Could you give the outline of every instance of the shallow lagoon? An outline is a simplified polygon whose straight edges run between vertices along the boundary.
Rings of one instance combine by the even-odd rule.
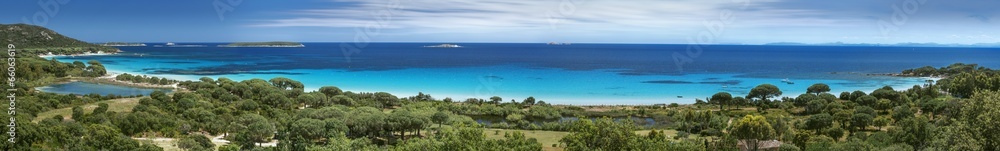
[[[307,92],[323,86],[337,86],[346,91],[365,92],[383,91],[402,97],[416,95],[419,91],[441,99],[447,97],[459,100],[500,96],[506,100],[522,100],[529,96],[554,104],[599,105],[677,103],[694,103],[694,99],[703,99],[717,92],[728,92],[736,96],[744,96],[753,87],[760,84],[775,84],[784,92],[782,96],[793,97],[805,92],[808,86],[815,83],[828,83],[835,95],[841,92],[858,90],[870,92],[884,86],[892,86],[899,90],[926,83],[924,78],[907,78],[866,75],[873,73],[898,73],[905,69],[927,66],[944,66],[957,62],[974,63],[993,68],[1000,68],[1000,51],[996,48],[857,47],[815,46],[712,46],[690,62],[679,64],[672,57],[673,52],[683,52],[687,45],[595,44],[576,44],[569,46],[550,46],[542,44],[460,44],[467,47],[456,49],[439,49],[423,48],[421,43],[374,43],[359,53],[346,55],[339,48],[337,43],[309,43],[306,48],[219,48],[211,47],[189,48],[141,47],[120,47],[125,52],[118,55],[59,57],[62,62],[100,60],[110,72],[141,74],[184,80],[196,80],[203,76],[215,78],[226,77],[236,81],[256,78],[267,79],[285,77],[304,82]],[[786,84],[781,81],[787,78],[796,84]]]
[[[83,95],[95,93],[103,96],[111,94],[125,96],[148,95],[153,92],[159,90],[159,91],[170,92],[170,89],[139,88],[107,84],[103,84],[84,82],[71,82],[69,83],[57,84],[36,88],[40,91],[61,94],[72,94]]]

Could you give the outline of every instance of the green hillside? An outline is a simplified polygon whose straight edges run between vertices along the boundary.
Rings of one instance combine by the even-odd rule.
[[[116,48],[96,45],[65,36],[44,27],[25,24],[0,24],[0,44],[7,45],[13,43],[22,54],[44,54],[48,52],[55,54],[80,54],[90,52],[95,53],[99,51],[106,52],[114,52],[118,51]]]

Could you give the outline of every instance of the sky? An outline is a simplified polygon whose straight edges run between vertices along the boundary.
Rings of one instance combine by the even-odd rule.
[[[1000,8],[1000,0],[841,0],[831,1],[809,0],[523,0],[300,0],[290,1],[236,0],[166,0],[159,1],[78,0],[19,0],[0,2],[0,24],[24,23],[44,26],[66,35],[90,42],[214,42],[253,41],[348,42],[529,42],[715,44],[759,44],[777,42],[823,43],[835,42],[856,43],[897,43],[912,42],[955,43],[964,44],[1000,42]]]

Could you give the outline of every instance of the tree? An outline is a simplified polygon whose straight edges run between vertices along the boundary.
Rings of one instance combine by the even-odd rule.
[[[316,140],[322,138],[326,135],[325,129],[326,123],[322,121],[315,119],[305,118],[296,120],[293,124],[292,122],[290,129],[291,133],[295,136],[299,136],[308,140]]]
[[[399,105],[399,98],[389,93],[385,92],[378,92],[374,94],[374,98],[377,102],[381,103],[384,108],[389,108],[393,106]]]
[[[853,114],[867,114],[872,116],[877,115],[877,114],[873,108],[866,106],[857,106],[854,111],[855,113]]]
[[[739,139],[743,140],[746,148],[752,148],[752,150],[758,150],[758,142],[762,140],[767,140],[773,138],[775,133],[771,126],[765,118],[765,117],[757,115],[747,115],[735,123],[732,129],[732,135]]]
[[[769,103],[769,98],[776,97],[782,95],[782,93],[779,88],[773,85],[769,84],[761,84],[752,89],[746,98],[756,98],[757,100],[758,111],[762,111],[768,107]]]
[[[826,103],[826,101],[825,100],[817,99],[815,100],[813,100],[808,103],[805,110],[806,114],[814,114],[819,113],[824,110]]]
[[[840,93],[839,98],[839,99],[844,100],[854,100],[852,99],[851,98],[851,93],[849,92],[845,92],[847,91]]]
[[[844,132],[843,128],[839,127],[832,127],[823,130],[823,134],[832,138],[837,139],[838,139],[844,136]]]
[[[76,106],[72,108],[72,113],[71,118],[75,121],[81,121],[84,115],[83,109],[79,106]]]
[[[868,95],[865,92],[858,90],[851,92],[851,95],[850,99],[847,100],[857,100],[855,99]]]
[[[901,120],[896,123],[896,127],[890,128],[889,133],[895,138],[897,142],[902,142],[914,147],[915,150],[921,150],[925,148],[930,142],[933,137],[936,127],[934,124],[930,123],[928,119],[922,116],[919,116],[914,118],[909,118]],[[983,132],[986,133],[994,133],[992,132]]]
[[[891,101],[887,99],[880,99],[875,103],[874,108],[880,110],[885,111],[891,108],[892,106]]]
[[[795,105],[798,106],[805,106],[811,101],[815,100],[820,99],[817,95],[806,93],[804,94],[802,94],[795,98]]]
[[[198,79],[201,80],[199,81],[206,83],[215,84],[215,80],[209,77],[202,77]]]
[[[873,120],[872,125],[876,127],[877,129],[881,130],[882,128],[883,127],[887,125],[891,122],[891,119],[885,116],[878,116]]]
[[[826,110],[825,108],[826,113],[833,114],[834,114],[844,109],[845,109],[845,105],[842,103],[838,101],[834,101],[827,103],[825,106]]]
[[[960,97],[973,97],[974,93],[981,90],[988,90],[993,91],[1000,90],[1000,75],[994,72],[990,73],[977,71],[978,72],[965,72],[952,76],[948,84],[944,86],[945,90],[946,90],[950,93]]]
[[[873,118],[871,115],[864,113],[857,113],[852,116],[851,124],[853,128],[854,127],[861,130],[865,130],[867,126],[871,125],[873,120]]]
[[[537,100],[533,97],[529,96],[529,97],[525,99],[522,103],[522,104],[527,105],[534,105],[536,101]]]
[[[652,129],[647,135],[647,139],[659,141],[666,140],[666,136],[664,135],[662,131],[657,131],[656,129]]]
[[[891,89],[891,87],[888,89],[884,89],[886,88],[875,90],[869,95],[879,99],[887,99],[895,101],[899,101],[900,94],[897,92]],[[875,102],[873,101],[872,101],[873,103]]]
[[[215,144],[210,141],[205,135],[191,134],[189,135],[180,137],[177,141],[177,147],[183,149],[193,151],[210,151],[214,150],[214,148]]]
[[[830,150],[830,148],[834,145],[836,141],[832,138],[827,136],[822,135],[820,136],[810,137],[807,143],[806,143],[804,151],[825,151]]]
[[[331,104],[325,100],[329,100],[325,96],[319,93],[307,93],[305,94],[299,95],[296,99],[295,97],[295,102],[301,104],[305,104],[306,106],[316,108],[325,106]]]
[[[524,126],[523,125],[528,123],[528,121],[524,120],[524,115],[518,114],[514,113],[516,114],[511,114],[505,117],[505,118],[508,123],[512,123],[517,124],[520,126]]]
[[[833,119],[831,115],[826,113],[822,113],[820,114],[811,115],[807,120],[806,123],[808,129],[816,130],[818,134],[819,130],[824,129],[831,126],[832,124]]]
[[[817,95],[819,95],[821,93],[823,93],[831,91],[830,87],[826,84],[820,83],[816,83],[818,84],[814,84],[807,88],[807,93],[814,93]]]
[[[236,133],[234,142],[244,147],[250,147],[254,146],[254,143],[261,143],[268,142],[272,137],[276,131],[276,127],[266,118],[260,115],[249,113],[241,116],[237,121],[238,125],[238,129]]]
[[[497,104],[497,105],[501,103],[504,100],[500,97],[498,96],[494,96],[490,98],[490,103],[493,104]]]
[[[448,121],[449,117],[449,115],[444,111],[438,111],[440,112],[436,112],[431,118],[433,122],[439,124],[439,129],[441,128],[442,124]]]
[[[893,108],[892,116],[895,121],[900,121],[904,119],[910,118],[914,116],[914,112],[910,109],[909,105],[901,105],[903,106],[898,106]]]
[[[854,114],[847,110],[841,110],[834,114],[833,116],[836,121],[840,123],[841,127],[847,127],[851,120],[854,115]]]
[[[982,150],[1000,150],[1000,125],[1000,119],[996,118],[1000,116],[1000,91],[994,91],[980,91],[975,93],[972,98],[962,107],[959,121],[966,126],[960,129],[967,131],[973,135],[970,139],[975,139],[982,143],[983,147]]]
[[[328,97],[333,97],[338,95],[343,94],[343,92],[340,88],[333,86],[324,86],[319,89],[319,93],[320,92],[324,94]]]
[[[720,111],[724,110],[723,109],[723,105],[726,104],[731,103],[732,97],[732,96],[730,93],[726,92],[719,92],[715,94],[710,98],[710,102],[714,102],[718,104],[719,106]]]
[[[873,106],[876,102],[879,99],[875,97],[870,95],[866,95],[861,97],[860,97],[855,100],[855,104],[856,103],[860,105],[869,106]]]
[[[90,150],[139,150],[145,146],[152,146],[150,145],[140,145],[137,141],[130,138],[121,134],[118,130],[110,126],[102,124],[91,124],[86,127],[86,131],[80,139],[79,137],[80,143],[88,145],[93,148]],[[154,149],[157,147],[153,147]]]
[[[290,79],[283,77],[275,77],[268,81],[274,86],[282,90],[301,90],[305,87],[304,86],[301,82]]]
[[[605,117],[594,120],[578,120],[574,121],[571,127],[571,133],[563,137],[559,142],[566,144],[566,150],[575,151],[604,150],[645,150],[638,147],[640,139],[645,139],[633,132],[638,129],[629,119],[622,122],[616,122],[610,118]],[[580,119],[586,119],[582,117]],[[476,135],[482,135],[480,133]]]

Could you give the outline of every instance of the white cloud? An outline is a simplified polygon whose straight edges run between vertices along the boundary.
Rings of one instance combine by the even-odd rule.
[[[371,27],[380,25],[382,33],[399,37],[425,37],[432,34],[439,40],[464,40],[462,34],[481,34],[477,37],[490,36],[494,41],[500,37],[510,37],[520,39],[531,36],[543,41],[547,39],[582,39],[597,42],[629,42],[644,39],[648,42],[684,43],[686,38],[694,36],[707,29],[705,22],[718,20],[723,12],[731,11],[736,22],[725,27],[726,35],[721,35],[719,42],[757,42],[762,43],[778,41],[825,42],[840,40],[832,37],[868,37],[880,35],[879,26],[875,25],[876,20],[885,19],[891,15],[894,2],[861,0],[837,1],[749,0],[746,6],[739,0],[504,0],[333,0],[330,7],[282,12],[288,17],[265,20],[249,25],[255,27],[329,27],[335,30],[352,30],[358,27]],[[968,14],[995,17],[998,11],[980,8],[987,4],[935,3],[921,6],[919,13],[910,16],[911,20],[893,34],[907,34],[911,33],[938,34],[952,33],[966,35],[966,30],[997,31]],[[944,35],[931,38],[893,39],[902,41],[943,39]],[[970,26],[969,21],[975,21],[979,25]],[[448,37],[440,33],[449,33],[456,36]],[[619,38],[606,38],[612,34]],[[960,29],[943,27],[968,27]],[[383,15],[390,11],[392,15]]]
[[[704,21],[717,19],[724,8],[738,12],[742,3],[729,1],[681,0],[670,1],[652,0],[618,1],[610,0],[554,0],[540,1],[476,0],[399,1],[398,9],[393,9],[392,1],[338,0],[339,4],[350,3],[350,6],[335,6],[325,9],[302,10],[291,12],[294,17],[265,21],[251,26],[276,27],[365,27],[377,21],[374,14],[387,11],[393,11],[388,28],[402,28],[422,30],[498,30],[521,29],[551,29],[554,25],[557,29],[580,30],[605,30],[609,28],[644,30],[660,28],[701,28]]]

